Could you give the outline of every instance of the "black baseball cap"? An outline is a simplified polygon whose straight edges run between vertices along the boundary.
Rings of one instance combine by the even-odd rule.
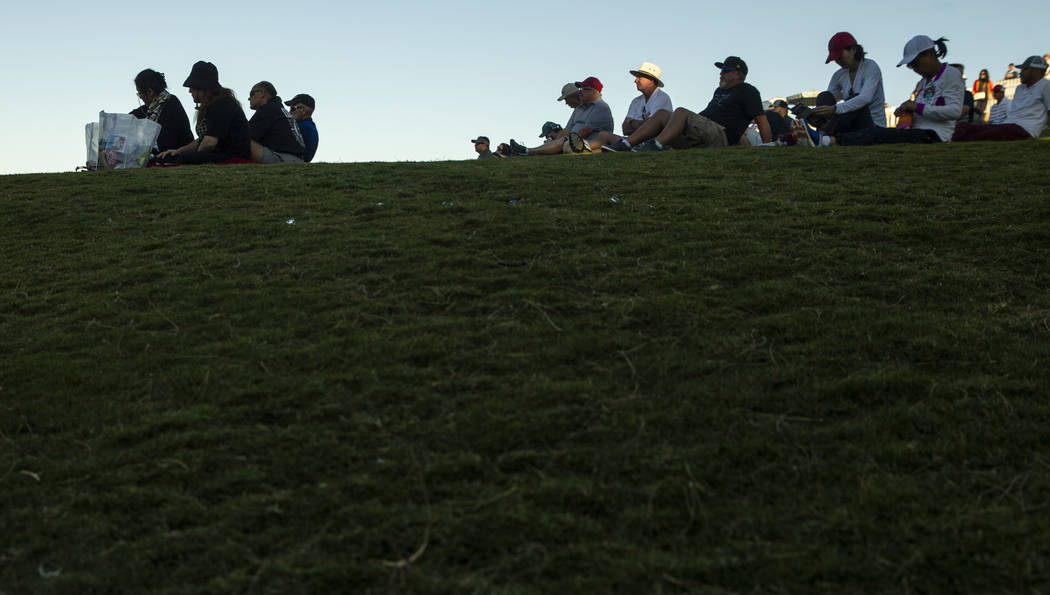
[[[490,144],[489,138],[486,136],[479,136],[475,139],[470,140],[474,144],[482,143],[486,144]]]
[[[741,72],[746,75],[748,72],[748,68],[745,62],[740,58],[736,56],[729,56],[722,62],[717,62],[713,64],[718,68]]]
[[[302,104],[307,106],[311,108],[311,109],[315,109],[315,101],[313,97],[307,94],[297,94],[291,100],[283,102],[288,106],[293,106],[298,104]]]

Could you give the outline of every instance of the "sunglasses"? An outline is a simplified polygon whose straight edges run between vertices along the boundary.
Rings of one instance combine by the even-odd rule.
[[[721,73],[737,72],[737,70],[732,68],[722,68],[721,71]]]

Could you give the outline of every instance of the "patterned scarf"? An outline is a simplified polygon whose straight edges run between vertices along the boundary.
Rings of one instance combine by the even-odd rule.
[[[166,101],[167,101],[170,96],[167,91],[161,91],[148,107],[147,112],[147,119],[156,122],[161,114]]]
[[[203,139],[207,134],[206,116],[207,108],[201,105],[197,105],[197,112],[195,124],[195,130],[198,140]]]

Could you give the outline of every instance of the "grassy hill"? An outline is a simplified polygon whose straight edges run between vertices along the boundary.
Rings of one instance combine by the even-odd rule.
[[[242,166],[0,177],[0,593],[569,592],[1033,592],[1050,588],[1050,292],[1050,208],[1046,142],[993,145],[705,151],[434,163]]]

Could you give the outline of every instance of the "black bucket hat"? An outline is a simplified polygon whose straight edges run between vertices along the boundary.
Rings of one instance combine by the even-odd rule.
[[[216,66],[210,62],[198,61],[193,66],[190,74],[183,84],[184,87],[207,90],[219,88],[218,74]]]

